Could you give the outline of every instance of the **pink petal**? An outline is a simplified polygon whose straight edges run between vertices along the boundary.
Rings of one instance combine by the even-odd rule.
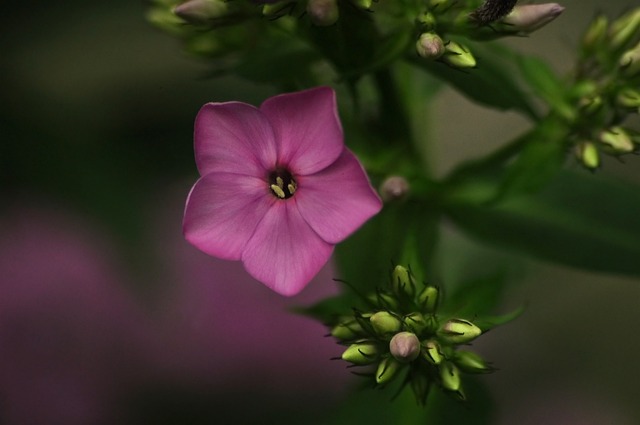
[[[261,177],[276,165],[276,145],[272,128],[264,114],[254,106],[239,102],[228,102],[224,103],[208,103],[201,108],[196,118],[194,136],[194,147],[197,166],[202,176],[212,172],[230,172]]]
[[[368,178],[359,162],[351,152],[345,149],[341,156],[333,165],[315,174],[298,178],[298,189],[294,196],[301,214],[314,231],[327,242],[335,244],[343,240],[371,217],[379,212],[382,207],[382,202],[370,184]]]
[[[183,229],[186,239],[195,246],[206,253],[223,259],[234,260],[239,260],[245,246],[253,234],[258,224],[270,207],[277,199],[270,193],[266,181],[254,177],[229,173],[209,173],[197,181],[190,193],[186,204],[183,222]]]
[[[282,295],[291,296],[300,292],[327,262],[333,250],[333,246],[322,240],[309,226],[300,215],[295,203],[290,201],[277,201],[272,206],[258,226],[253,236],[247,244],[242,256],[242,260],[247,271],[254,277],[276,292]]]
[[[299,92],[280,95],[268,99],[261,105],[260,109],[268,118],[273,128],[278,146],[278,164],[289,168],[294,175],[302,175],[311,174],[325,168],[336,160],[344,147],[342,129],[338,116],[335,93],[330,87],[321,87]]]

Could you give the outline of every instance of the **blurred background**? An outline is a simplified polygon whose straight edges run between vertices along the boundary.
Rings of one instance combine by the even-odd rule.
[[[192,125],[197,110],[208,101],[240,100],[256,104],[274,93],[272,88],[232,78],[206,79],[207,65],[183,54],[179,42],[145,22],[145,2],[120,0],[86,2],[70,0],[63,2],[4,2],[0,35],[0,188],[0,424],[76,424],[327,423],[335,418],[330,412],[345,409],[346,398],[355,381],[342,363],[328,360],[341,352],[320,324],[288,311],[335,293],[335,272],[329,265],[299,297],[280,298],[245,274],[240,264],[209,258],[181,238],[181,212],[189,189],[197,177],[192,150]],[[474,347],[501,370],[484,378],[496,407],[495,424],[639,424],[636,384],[640,381],[640,346],[634,326],[640,322],[638,279],[593,274],[514,257],[469,240],[454,229],[446,229],[445,246],[462,260],[449,268],[478,266],[479,258],[521,263],[527,271],[507,293],[505,310],[526,302],[529,310],[514,323],[491,332]],[[436,172],[443,174],[462,159],[477,156],[526,129],[527,122],[515,114],[492,111],[475,106],[450,89],[439,93],[429,118],[438,143],[432,148]],[[566,12],[549,26],[527,38],[507,40],[512,47],[547,58],[559,72],[569,72],[577,39],[597,10],[616,15],[630,7],[630,1],[565,0]],[[622,164],[607,158],[601,172],[640,183],[640,159],[633,157]],[[452,115],[465,116],[465,125],[450,125]]]

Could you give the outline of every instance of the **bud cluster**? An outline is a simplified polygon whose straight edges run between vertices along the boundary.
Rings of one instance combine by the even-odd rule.
[[[628,117],[640,114],[640,8],[636,8],[611,21],[604,15],[596,16],[583,35],[580,48],[580,56],[575,79],[573,102],[577,111],[574,127],[575,152],[578,159],[586,168],[593,169],[599,167],[601,153],[617,156],[637,152],[640,141],[640,134],[635,130],[624,125]]]
[[[419,35],[416,44],[416,51],[422,58],[440,61],[452,67],[461,69],[472,68],[476,66],[476,60],[467,46],[450,40],[442,41],[451,35],[457,35],[476,40],[484,40],[516,35],[526,35],[544,26],[556,18],[564,11],[564,7],[556,3],[535,4],[527,5],[515,5],[516,1],[486,0],[478,7],[474,9],[469,6],[475,2],[458,2],[447,0],[430,0],[427,9],[416,17],[416,21]]]
[[[377,386],[383,386],[395,380],[403,380],[403,384],[411,387],[419,403],[425,403],[431,387],[437,386],[457,399],[466,400],[461,377],[466,373],[474,374],[493,372],[493,368],[478,355],[472,352],[458,349],[479,337],[484,332],[477,325],[467,319],[438,314],[442,296],[440,289],[436,286],[419,284],[408,268],[395,266],[389,286],[384,290],[380,289],[369,297],[370,311],[356,311],[350,316],[344,317],[331,329],[331,335],[347,347],[340,358],[356,366],[369,367]]]

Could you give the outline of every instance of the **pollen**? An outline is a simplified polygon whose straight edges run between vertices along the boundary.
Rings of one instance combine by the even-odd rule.
[[[297,184],[292,175],[287,169],[279,168],[270,173],[269,178],[269,186],[273,194],[280,199],[287,199],[293,196],[297,189]]]

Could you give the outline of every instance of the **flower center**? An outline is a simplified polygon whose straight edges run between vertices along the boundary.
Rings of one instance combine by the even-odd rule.
[[[292,175],[287,169],[279,168],[270,173],[269,178],[270,189],[274,195],[281,199],[287,199],[293,196],[297,188],[297,184]]]

